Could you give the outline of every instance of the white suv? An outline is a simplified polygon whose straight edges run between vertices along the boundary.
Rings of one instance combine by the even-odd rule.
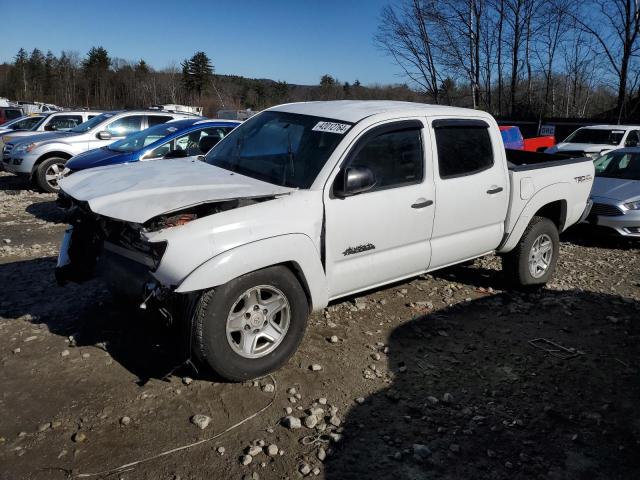
[[[3,152],[3,166],[6,171],[21,175],[28,175],[37,186],[46,192],[55,192],[59,191],[58,182],[66,162],[74,155],[107,145],[130,134],[173,119],[193,118],[193,115],[168,112],[139,110],[140,111],[127,111],[105,112],[90,119],[65,132],[56,132],[25,136],[6,142]]]
[[[548,148],[545,152],[578,156],[586,156],[594,160],[598,158],[602,155],[618,148],[629,147],[636,147],[640,145],[640,125],[596,125],[579,128],[563,141],[552,147]]]

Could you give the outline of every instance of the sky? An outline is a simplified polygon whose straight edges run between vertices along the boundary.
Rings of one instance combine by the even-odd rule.
[[[3,31],[0,43],[0,63],[11,61],[19,48],[49,50],[58,56],[62,50],[78,51],[83,57],[92,46],[104,46],[111,56],[132,60],[143,59],[158,70],[173,63],[178,64],[201,49],[212,59],[216,73],[233,74],[254,78],[268,78],[298,84],[316,84],[325,72],[344,82],[358,79],[363,84],[403,82],[393,61],[376,47],[373,40],[382,7],[394,0],[226,0],[111,0],[105,1],[49,0],[2,1],[3,18],[14,20],[3,22]]]

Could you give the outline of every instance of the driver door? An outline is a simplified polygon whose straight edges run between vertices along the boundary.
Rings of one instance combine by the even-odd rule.
[[[326,223],[326,263],[330,298],[336,298],[387,283],[425,271],[428,267],[430,258],[430,240],[435,204],[433,178],[430,162],[425,162],[425,136],[427,132],[421,119],[389,123],[373,128],[364,133],[351,149],[341,168],[356,167],[367,167],[374,173],[376,184],[369,191],[342,198],[335,197],[333,184],[325,195]]]

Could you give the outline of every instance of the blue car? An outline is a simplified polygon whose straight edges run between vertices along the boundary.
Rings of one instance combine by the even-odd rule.
[[[65,164],[65,175],[88,168],[164,158],[176,158],[201,155],[206,154],[216,143],[242,122],[227,120],[204,120],[200,118],[172,121],[154,126],[126,137],[107,146],[85,152],[74,157]]]

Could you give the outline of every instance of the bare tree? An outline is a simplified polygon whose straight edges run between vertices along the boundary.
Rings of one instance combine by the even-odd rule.
[[[591,0],[581,3],[582,7],[574,18],[582,30],[592,36],[598,44],[616,75],[618,85],[617,90],[617,102],[616,106],[619,122],[623,114],[627,95],[627,86],[630,66],[632,59],[640,52],[640,43],[638,39],[640,32],[640,13],[639,0]],[[593,12],[597,13],[599,21],[593,22]]]
[[[431,35],[434,20],[430,15],[432,2],[425,0],[402,0],[398,7],[387,6],[382,9],[381,20],[375,40],[378,46],[393,58],[403,71],[406,76],[432,98],[435,103],[439,103],[440,66],[435,59],[435,45]]]
[[[541,100],[541,106],[539,114],[539,119],[545,116],[550,102],[550,98],[554,66],[558,49],[561,43],[571,32],[575,30],[574,25],[569,16],[569,13],[575,2],[574,0],[553,0],[545,2],[541,13],[539,34],[536,51],[536,55],[541,69],[544,76],[544,94]]]

